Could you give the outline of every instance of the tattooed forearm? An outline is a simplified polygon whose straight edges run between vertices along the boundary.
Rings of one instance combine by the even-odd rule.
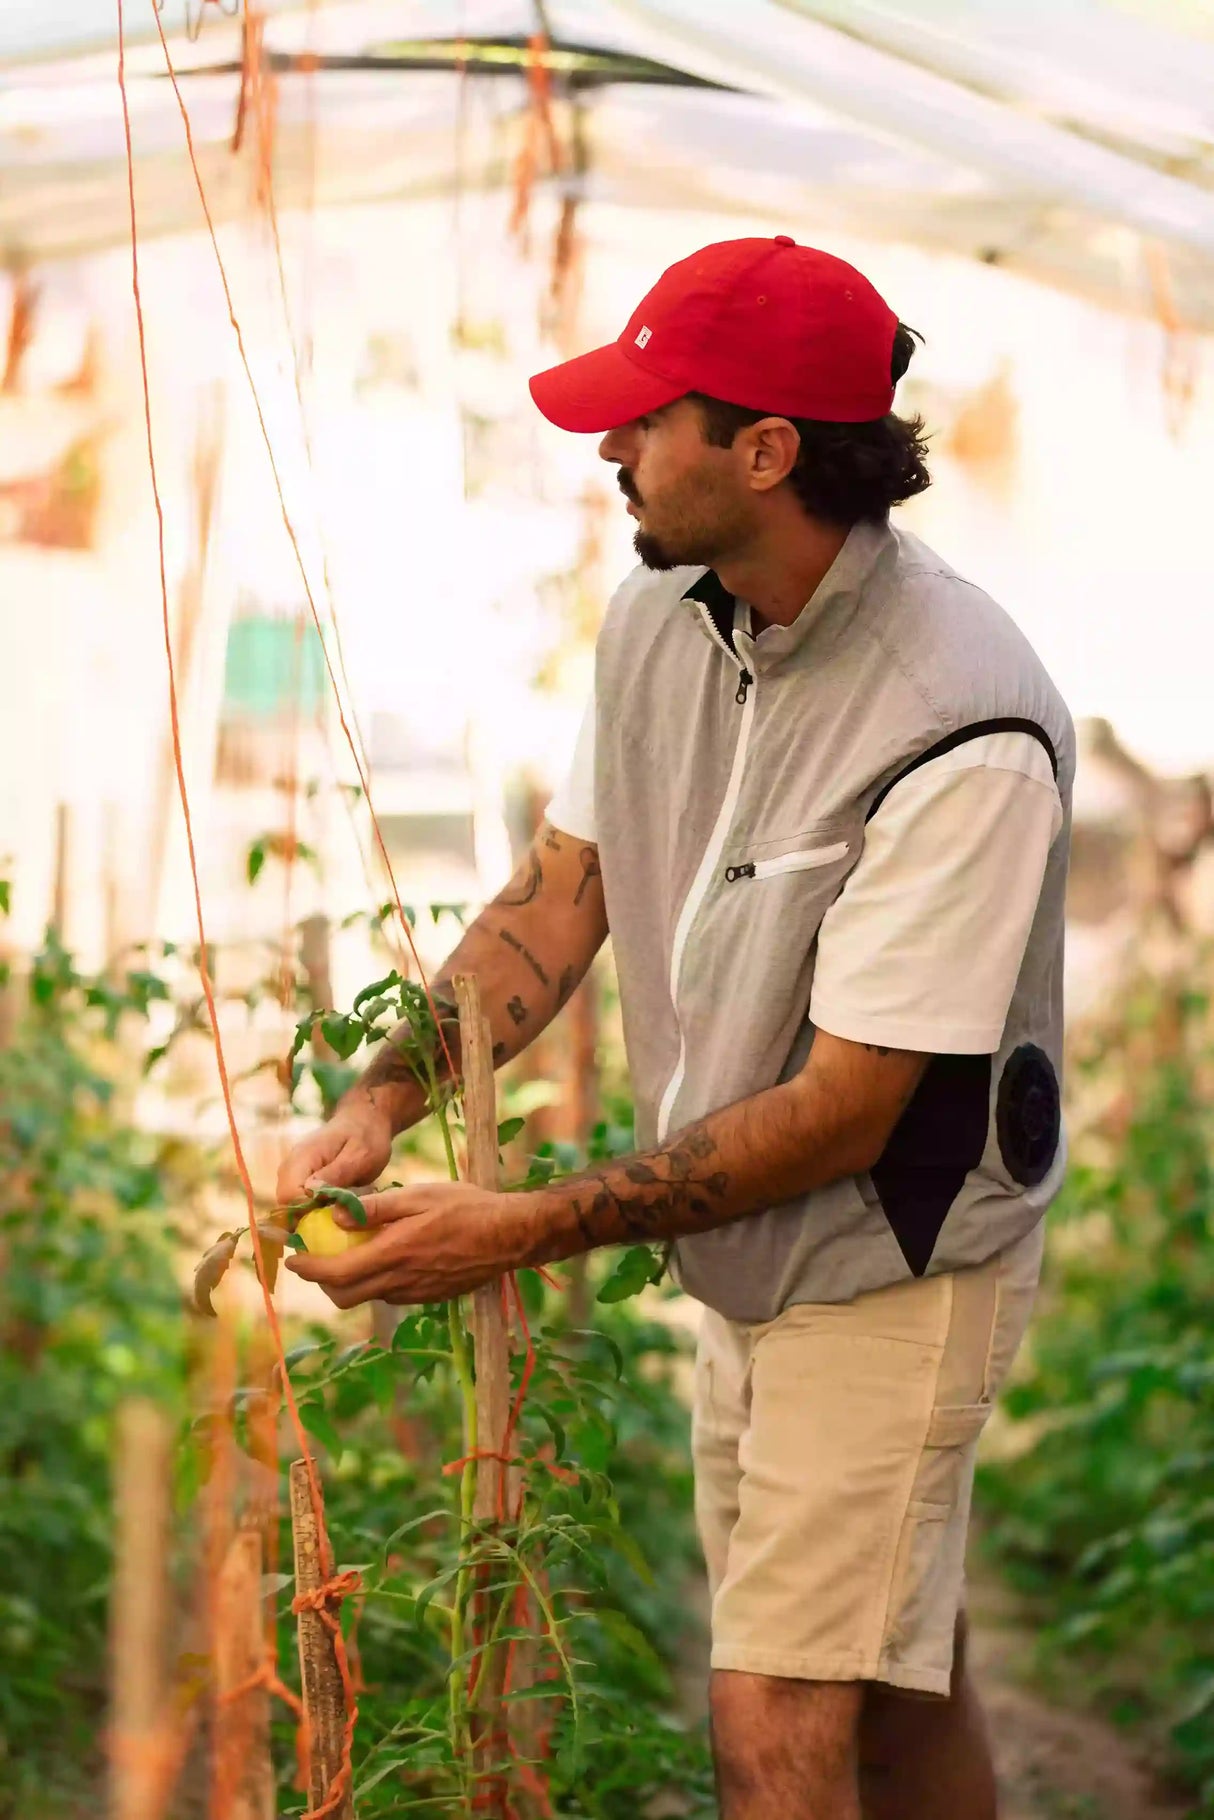
[[[582,870],[582,876],[574,895],[574,906],[580,908],[588,888],[593,880],[602,878],[597,846],[586,845],[580,849],[579,860]]]
[[[716,1142],[704,1124],[698,1124],[655,1152],[627,1158],[553,1187],[547,1194],[562,1201],[584,1247],[623,1242],[648,1242],[700,1230],[721,1223],[723,1206],[730,1188],[729,1174],[721,1168]]]
[[[495,900],[500,908],[521,908],[532,903],[542,890],[544,882],[543,869],[539,855],[534,844],[529,850],[525,860],[511,881]]]
[[[404,1045],[412,1036],[410,1025],[405,1021],[395,1027],[381,1044],[374,1059],[365,1071],[358,1084],[361,1089],[373,1091],[376,1087],[420,1087]],[[449,1074],[447,1059],[448,1052],[458,1072],[460,1053],[460,1036],[458,1012],[450,979],[441,977],[433,982],[430,992],[432,1006],[442,1033],[443,1043],[438,1044],[436,1063],[440,1080]]]
[[[452,979],[463,972],[476,978],[491,1028],[495,1066],[509,1062],[546,1027],[577,987],[608,932],[596,850],[543,823],[509,885],[474,919],[432,986],[446,1048],[457,1075],[460,1067],[459,1034]],[[425,1093],[412,1072],[405,1050],[408,1027],[401,1027],[379,1045],[370,1066],[346,1098],[369,1097],[390,1116],[394,1129],[405,1129],[425,1114]],[[445,1053],[439,1053],[440,1079],[449,1072]]]
[[[530,951],[524,943],[509,930],[504,929],[499,932],[500,940],[513,950],[524,960],[540,983],[546,987],[550,984],[549,976],[542,965]]]
[[[673,1239],[706,1231],[791,1200],[830,1182],[864,1173],[876,1163],[921,1077],[928,1058],[895,1051],[885,1057],[820,1032],[801,1074],[697,1121],[660,1146],[537,1191],[533,1201],[536,1263],[551,1262],[597,1245]]]

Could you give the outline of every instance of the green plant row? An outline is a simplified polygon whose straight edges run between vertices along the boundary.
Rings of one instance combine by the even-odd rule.
[[[1009,1448],[979,1470],[978,1496],[991,1555],[1033,1602],[1041,1618],[1043,1667],[1059,1686],[1079,1688],[1125,1724],[1163,1737],[1173,1767],[1193,1794],[1195,1814],[1214,1816],[1214,1207],[1214,1109],[1210,1095],[1209,1011],[1203,998],[1191,998],[1184,1008],[1184,1039],[1169,1058],[1141,1071],[1134,1064],[1133,1033],[1159,1009],[1149,1000],[1124,1037],[1088,1064],[1080,1089],[1112,1100],[1114,1114],[1079,1141],[1067,1188],[1053,1220],[1041,1309],[1031,1334],[1028,1365],[1005,1399],[1012,1426]]]

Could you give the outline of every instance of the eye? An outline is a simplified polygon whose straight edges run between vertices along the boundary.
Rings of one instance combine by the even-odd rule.
[[[651,416],[646,415],[636,419],[637,426],[645,431],[652,426],[653,420]]]

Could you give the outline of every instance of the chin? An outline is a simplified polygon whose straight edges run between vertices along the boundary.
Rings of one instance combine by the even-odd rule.
[[[639,529],[634,536],[633,542],[636,553],[643,565],[652,571],[665,572],[679,565],[679,559],[666,550],[664,546],[652,535]]]

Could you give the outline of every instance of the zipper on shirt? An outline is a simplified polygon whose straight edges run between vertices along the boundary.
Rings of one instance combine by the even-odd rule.
[[[657,1134],[659,1143],[665,1139],[686,1071],[686,1036],[679,1018],[678,993],[682,964],[691,928],[718,868],[740,796],[757,695],[754,677],[747,671],[732,646],[719,635],[708,612],[701,606],[701,612],[708,634],[738,668],[740,676],[735,699],[743,710],[728,783],[711,835],[677,921],[672,946],[669,986],[671,1001],[679,1033],[679,1052],[676,1066],[663,1095],[658,1111]]]
[[[825,866],[845,857],[848,851],[848,842],[842,841],[820,848],[797,851],[776,857],[757,861],[744,862],[726,867],[724,876],[727,883],[745,879],[761,879]]]

